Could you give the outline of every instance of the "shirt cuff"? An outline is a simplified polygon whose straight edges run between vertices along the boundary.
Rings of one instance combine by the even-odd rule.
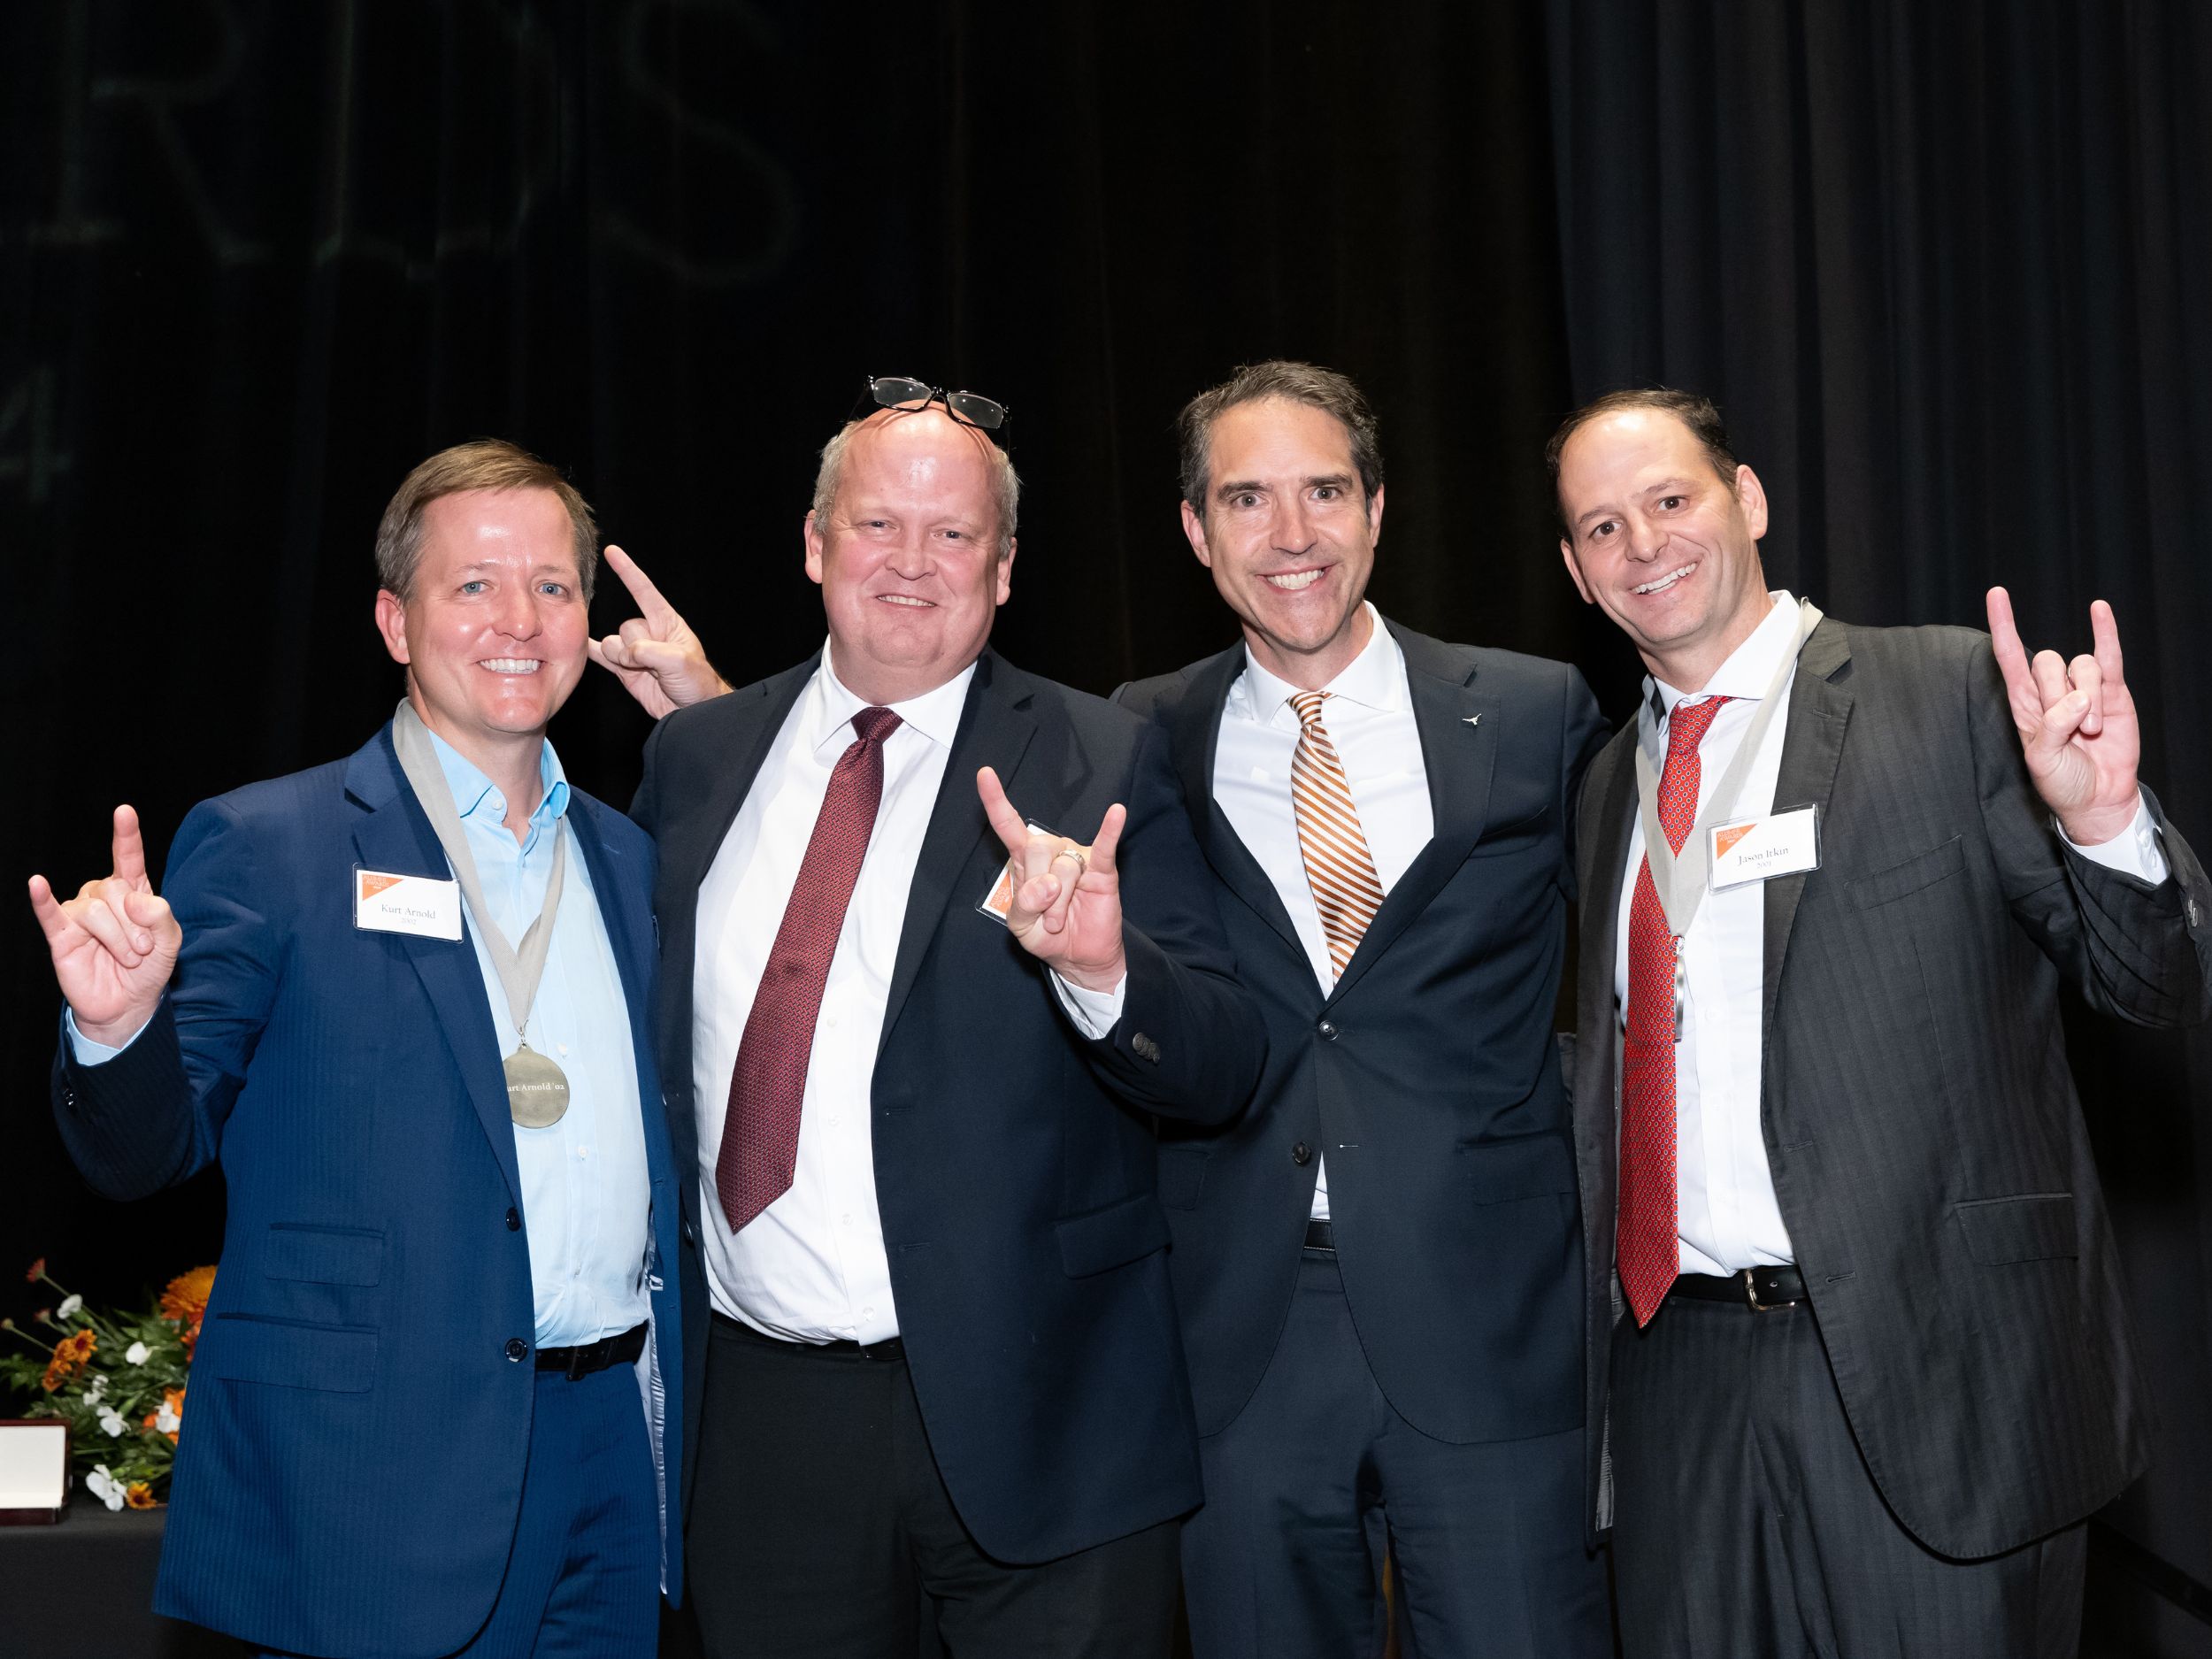
[[[73,1011],[65,1004],[65,1029],[76,1063],[81,1066],[95,1066],[113,1059],[134,1042],[150,1023],[150,1019],[143,1024],[119,1046],[111,1047],[98,1042],[81,1034],[75,1025]]]
[[[2147,806],[2139,795],[2138,809],[2132,824],[2117,836],[2096,845],[2085,846],[2074,841],[2059,825],[2059,833],[2067,845],[2091,861],[2116,872],[2134,876],[2154,887],[2167,879],[2170,869],[2160,844],[2159,835]]]
[[[1126,972],[1110,992],[1098,992],[1072,985],[1055,972],[1050,975],[1055,991],[1072,1024],[1087,1037],[1094,1041],[1104,1038],[1119,1020],[1126,989]]]

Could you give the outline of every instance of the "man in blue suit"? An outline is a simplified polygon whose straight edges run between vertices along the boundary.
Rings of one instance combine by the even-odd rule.
[[[117,810],[113,873],[61,902],[40,877],[29,884],[67,1006],[53,1090],[62,1135],[91,1183],[118,1199],[157,1191],[219,1159],[229,1184],[227,1239],[194,1369],[156,1608],[283,1653],[369,1659],[651,1653],[661,1591],[679,1596],[682,1402],[674,1170],[651,1047],[653,845],[624,817],[570,787],[544,732],[583,671],[597,534],[586,503],[549,466],[509,444],[487,441],[434,455],[403,483],[379,529],[377,623],[409,694],[392,721],[349,759],[202,803],[178,832],[162,896],[148,883],[135,814]]]

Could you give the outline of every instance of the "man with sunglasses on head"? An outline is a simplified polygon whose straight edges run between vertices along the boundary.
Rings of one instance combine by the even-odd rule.
[[[679,1159],[695,1160],[681,1263],[685,1302],[703,1334],[687,1356],[698,1410],[689,1547],[701,1628],[712,1655],[910,1655],[927,1626],[956,1657],[1166,1654],[1179,1576],[1175,1521],[1201,1500],[1186,1376],[1173,1318],[1149,1120],[1233,1116],[1258,1079],[1265,1036],[1238,987],[1162,744],[1133,715],[1016,668],[987,648],[993,618],[1010,594],[1018,487],[991,399],[878,379],[869,408],[826,445],[803,537],[806,573],[822,588],[829,636],[816,657],[764,681],[674,711],[653,732],[634,814],[660,842],[661,1052]],[[642,587],[647,618],[594,651],[652,710],[718,686],[679,618]]]

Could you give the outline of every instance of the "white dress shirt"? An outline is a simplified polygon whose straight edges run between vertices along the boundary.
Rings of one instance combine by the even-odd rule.
[[[1371,602],[1365,605],[1371,635],[1361,652],[1327,687],[1320,715],[1343,766],[1379,885],[1386,896],[1433,834],[1433,813],[1402,652]],[[1290,700],[1301,690],[1260,666],[1247,646],[1245,669],[1230,687],[1221,718],[1214,772],[1214,800],[1275,887],[1325,995],[1334,989],[1335,977],[1330,950],[1304,865],[1291,790],[1291,767],[1302,725]],[[1331,1215],[1325,1157],[1317,1168],[1312,1217],[1325,1220]]]
[[[856,738],[851,718],[867,704],[837,680],[828,649],[780,730],[699,890],[694,987],[694,1076],[706,1267],[712,1307],[770,1335],[788,1340],[881,1342],[900,1332],[876,1196],[872,1126],[872,1080],[911,884],[974,669],[913,700],[887,705],[902,720],[883,744],[883,786],[875,822],[825,983],[805,1082],[793,1185],[736,1234],[721,1210],[715,1178],[736,1056],[754,1000],[837,762]],[[1054,985],[1078,1029],[1095,1038],[1118,1018],[1123,990],[1101,995],[1064,984]]]
[[[1776,1197],[1760,1122],[1764,883],[1754,881],[1706,894],[1684,941],[1685,987],[1680,1041],[1677,1047],[1676,1127],[1679,1271],[1726,1274],[1755,1265],[1793,1263],[1793,1251]],[[1647,677],[1638,737],[1655,766],[1664,766],[1666,718],[1685,701],[1728,696],[1700,745],[1700,815],[1742,741],[1770,682],[1794,641],[1800,616],[1798,603],[1787,591],[1776,590],[1772,611],[1697,694],[1688,694]],[[1774,801],[1794,668],[1777,689],[1786,706],[1771,721],[1729,817],[1744,818],[1805,803]],[[2146,808],[2139,806],[2136,826],[2110,843],[2078,849],[2101,864],[2156,882],[2168,872]],[[1624,1025],[1626,1018],[1630,920],[1635,882],[1646,845],[1640,818],[1632,832],[1618,903],[1616,992]]]

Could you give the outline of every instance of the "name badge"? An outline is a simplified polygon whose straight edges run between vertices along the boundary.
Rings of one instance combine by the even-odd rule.
[[[354,872],[354,918],[357,928],[456,941],[463,938],[462,906],[457,880],[375,872],[356,866]]]
[[[1777,876],[1812,871],[1819,868],[1818,807],[1809,806],[1713,826],[1711,833],[1711,888],[1719,891]]]

